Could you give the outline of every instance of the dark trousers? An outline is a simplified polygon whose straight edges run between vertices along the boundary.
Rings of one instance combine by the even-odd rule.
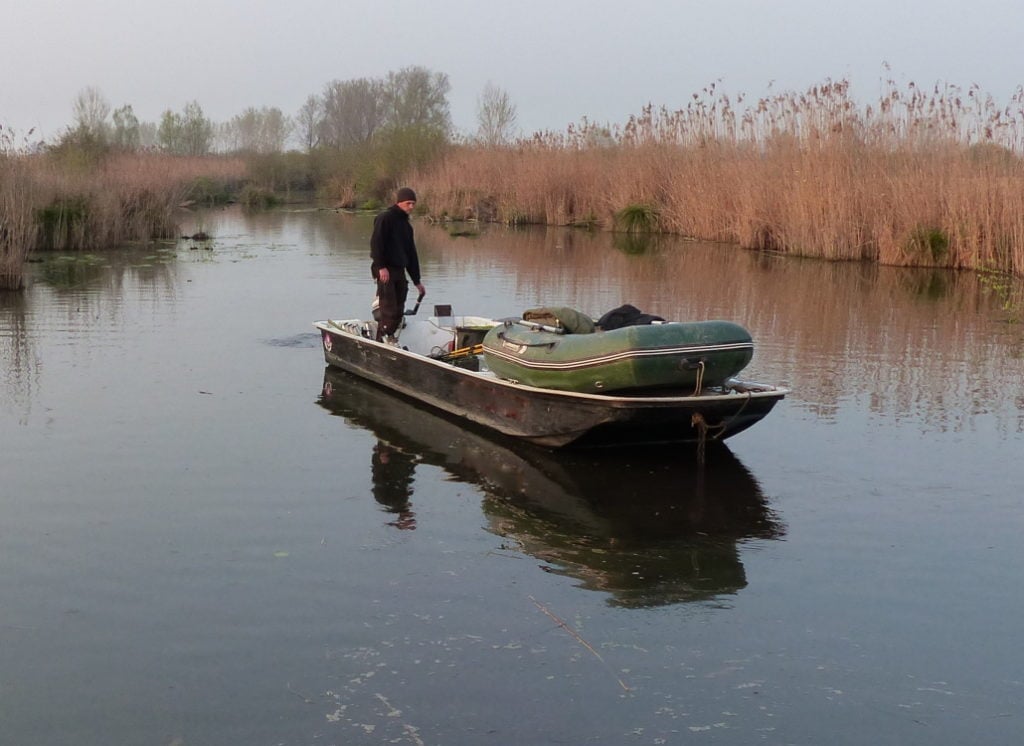
[[[389,281],[384,283],[378,281],[377,285],[380,319],[378,325],[377,339],[379,340],[385,335],[394,335],[401,323],[408,294],[408,280],[403,276],[399,276],[397,272],[392,272]]]

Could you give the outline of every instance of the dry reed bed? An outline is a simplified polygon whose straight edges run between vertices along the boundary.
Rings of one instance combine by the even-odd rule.
[[[148,153],[113,155],[90,167],[73,167],[42,155],[0,154],[0,287],[17,288],[22,284],[22,267],[29,253],[36,249],[74,250],[112,246],[122,242],[172,236],[176,230],[174,212],[184,200],[192,183],[199,177],[227,180],[240,178],[246,171],[241,159],[194,158]]]
[[[37,239],[38,227],[32,216],[38,201],[34,181],[24,159],[9,157],[0,153],[0,289],[20,287],[23,262]]]
[[[622,127],[604,128],[585,122],[562,133],[544,133],[505,149],[457,147],[442,162],[409,178],[423,190],[432,214],[514,223],[587,224],[615,230],[617,213],[630,206],[643,205],[656,220],[654,230],[759,249],[840,260],[870,260],[889,265],[988,268],[1024,275],[1024,91],[1003,109],[973,88],[964,93],[955,86],[924,92],[913,86],[901,91],[891,84],[876,106],[855,105],[844,81],[816,87],[803,94],[783,94],[745,106],[710,88],[681,111],[647,109]]]

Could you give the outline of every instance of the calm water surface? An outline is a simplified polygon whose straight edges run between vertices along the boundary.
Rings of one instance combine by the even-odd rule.
[[[478,239],[451,238],[440,228],[417,223],[429,304],[450,302],[458,312],[503,316],[540,304],[573,306],[596,316],[624,302],[670,318],[729,318],[748,326],[758,346],[747,376],[795,389],[765,421],[700,460],[686,448],[625,454],[554,454],[479,435],[324,367],[312,319],[364,315],[372,293],[367,260],[368,217],[300,210],[251,216],[229,210],[186,218],[183,230],[205,229],[216,239],[44,260],[31,266],[28,290],[0,296],[0,738],[3,744],[485,744],[1007,744],[1023,733],[1024,503],[1024,334],[974,276],[764,257],[720,246],[666,240],[644,248],[581,232],[489,230]]]

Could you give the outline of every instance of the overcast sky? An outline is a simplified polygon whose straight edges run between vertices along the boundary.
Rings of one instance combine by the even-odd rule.
[[[874,101],[887,74],[899,83],[977,85],[1003,104],[1024,81],[1024,0],[860,0],[851,3],[828,0],[505,0],[381,0],[361,3],[347,0],[173,0],[0,0],[0,124],[23,134],[32,126],[50,138],[71,123],[73,98],[88,85],[99,89],[114,109],[129,103],[141,121],[158,121],[161,113],[195,100],[213,121],[225,121],[249,107],[275,106],[292,115],[329,81],[381,76],[414,64],[449,75],[451,112],[455,126],[464,133],[476,130],[476,99],[488,81],[510,93],[524,134],[543,129],[561,130],[584,117],[600,123],[621,123],[648,103],[682,109],[691,95],[715,80],[726,93],[757,97],[769,92],[802,91],[829,78],[850,80],[856,97]]]

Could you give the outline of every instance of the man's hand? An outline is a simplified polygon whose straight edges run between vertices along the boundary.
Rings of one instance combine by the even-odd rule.
[[[421,283],[415,285],[420,295],[425,295],[426,291],[425,290],[425,286]]]
[[[390,274],[388,268],[383,267],[378,270],[378,281],[383,283],[387,283],[390,279]]]

